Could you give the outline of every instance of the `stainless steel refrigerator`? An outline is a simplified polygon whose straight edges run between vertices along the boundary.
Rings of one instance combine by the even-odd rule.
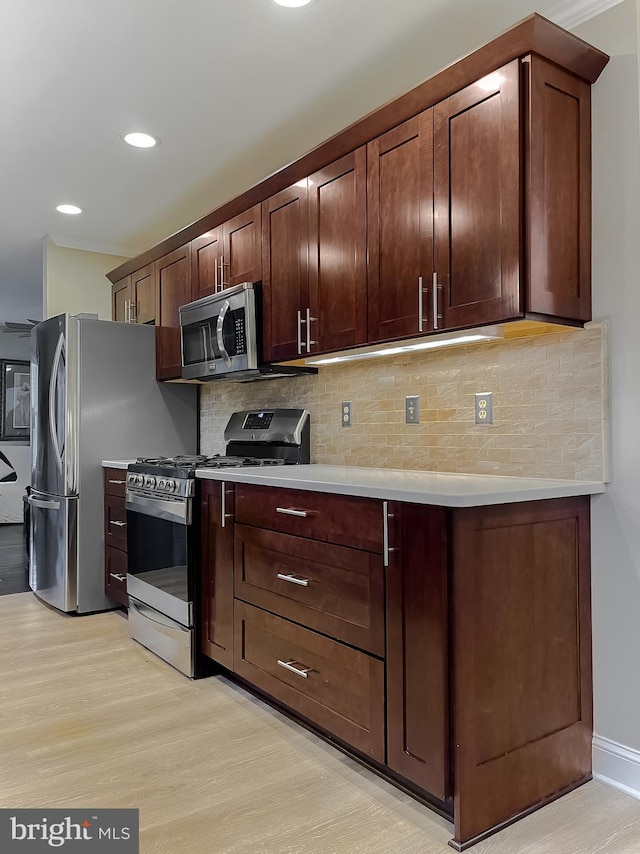
[[[62,315],[41,322],[31,332],[31,406],[32,490],[30,496],[30,586],[37,596],[64,612],[88,613],[116,607],[104,593],[104,543],[102,459],[127,459],[143,456],[196,453],[198,412],[196,387],[190,385],[161,383],[155,381],[155,327]]]

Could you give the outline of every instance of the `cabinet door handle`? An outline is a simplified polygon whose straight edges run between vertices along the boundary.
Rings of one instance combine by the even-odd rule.
[[[277,662],[278,665],[299,676],[304,678],[308,678],[308,673],[312,671],[312,668],[309,668],[302,665],[298,667],[293,666],[300,663],[294,660],[284,661],[278,659]]]
[[[218,293],[218,259],[214,259],[214,293]]]
[[[109,525],[114,525],[120,527],[124,527],[128,524],[127,523],[123,521],[109,520]]]
[[[222,528],[226,527],[226,520],[233,518],[233,514],[226,512],[226,482],[221,482],[221,526]]]
[[[306,345],[302,340],[302,324],[306,322],[302,318],[300,309],[297,312],[297,350],[299,355],[302,355],[303,349]]]
[[[438,310],[438,291],[442,286],[438,284],[438,279],[437,272],[433,272],[433,326],[434,330],[439,329],[439,321],[442,317]]]
[[[131,299],[130,306],[130,323],[136,323],[137,311],[137,300],[135,303]]]
[[[290,574],[284,574],[278,573],[277,578],[284,581],[290,582],[290,583],[305,587],[308,587],[309,583],[309,579],[308,579]]]
[[[383,566],[388,568],[390,560],[390,553],[397,551],[397,549],[389,545],[389,531],[388,520],[395,517],[388,512],[388,502],[383,500]]]
[[[424,324],[428,322],[428,317],[424,317],[424,295],[428,295],[428,289],[423,287],[423,277],[419,277],[418,282],[418,331],[424,331]]]
[[[122,480],[116,480],[110,479],[109,478],[108,483],[116,485],[121,485],[125,484],[126,481]]]
[[[229,263],[225,264],[223,254],[220,259],[220,289],[223,291],[226,285],[224,278],[224,266],[229,266]]]
[[[276,507],[276,512],[279,513],[296,517],[307,518],[309,514],[308,511],[296,510],[296,509],[280,507]]]
[[[318,343],[317,341],[311,339],[311,329],[310,325],[312,321],[316,322],[317,318],[310,316],[310,308],[306,308],[306,335],[307,339],[306,344],[308,354],[311,350],[311,346]]]
[[[110,576],[120,582],[125,582],[126,580],[126,575],[110,572]]]

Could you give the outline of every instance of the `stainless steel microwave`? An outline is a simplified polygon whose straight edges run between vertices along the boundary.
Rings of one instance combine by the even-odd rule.
[[[239,381],[290,376],[299,373],[317,373],[315,369],[290,366],[276,366],[262,362],[262,293],[260,283],[245,282],[236,286],[228,288],[180,307],[179,316],[181,333],[182,378],[209,381],[219,379]]]

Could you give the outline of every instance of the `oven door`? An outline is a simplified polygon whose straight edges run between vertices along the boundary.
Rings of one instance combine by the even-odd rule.
[[[194,623],[194,578],[190,565],[194,559],[192,552],[193,526],[167,513],[168,519],[149,514],[146,505],[142,511],[135,509],[135,497],[127,489],[127,539],[128,559],[127,592],[131,596],[185,627],[192,627]],[[166,502],[171,506],[174,502]]]

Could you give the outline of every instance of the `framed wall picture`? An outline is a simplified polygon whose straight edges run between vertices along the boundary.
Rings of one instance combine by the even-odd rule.
[[[20,361],[0,360],[0,441],[11,441],[28,440],[30,433],[31,393],[30,364],[26,361]]]

